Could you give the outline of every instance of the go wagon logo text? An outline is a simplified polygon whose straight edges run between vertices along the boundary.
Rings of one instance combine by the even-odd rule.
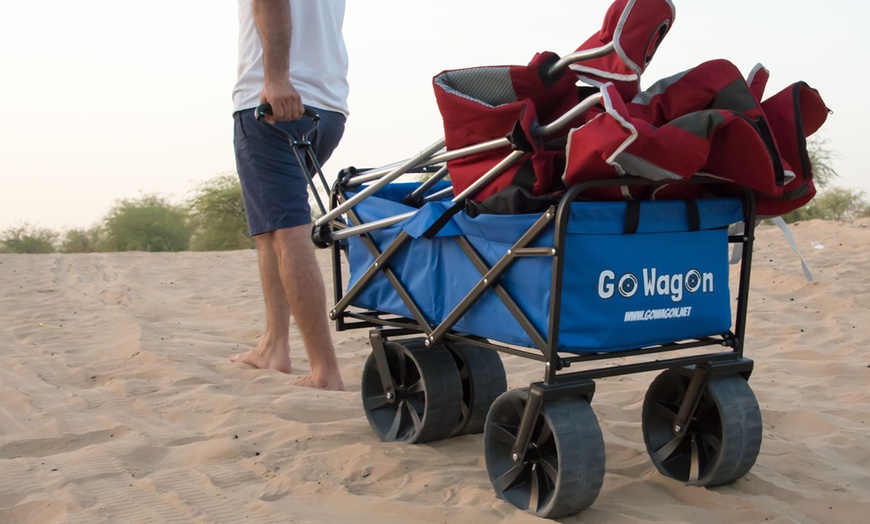
[[[639,276],[632,273],[617,274],[611,270],[600,271],[598,282],[598,296],[604,300],[616,297],[630,299],[638,295],[645,297],[669,297],[672,302],[679,303],[684,299],[686,293],[714,293],[714,274],[693,269],[678,274],[660,274],[656,268],[644,268]],[[631,311],[625,311],[625,322],[690,317],[692,306]]]
[[[657,296],[669,296],[673,302],[680,302],[683,298],[684,292],[693,293],[699,292],[711,294],[714,290],[714,273],[701,272],[695,269],[691,269],[684,274],[657,274],[656,268],[643,268],[640,280],[633,273],[625,273],[618,278],[612,270],[605,270],[600,273],[598,281],[598,295],[603,299],[611,299],[616,293],[625,298],[632,298],[642,287],[644,296],[648,297]]]

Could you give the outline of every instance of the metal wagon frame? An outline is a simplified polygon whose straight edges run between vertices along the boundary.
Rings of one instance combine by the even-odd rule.
[[[567,353],[558,349],[563,279],[567,261],[563,248],[571,206],[588,188],[622,185],[658,187],[664,183],[634,178],[594,181],[571,187],[558,203],[545,210],[498,262],[489,265],[464,236],[453,237],[480,274],[479,282],[443,320],[435,323],[426,318],[399,277],[390,268],[391,259],[412,238],[404,231],[381,250],[370,233],[409,218],[408,213],[365,224],[353,207],[403,174],[426,172],[434,175],[405,198],[416,203],[445,197],[446,189],[426,195],[446,173],[445,160],[503,144],[501,140],[460,151],[445,152],[440,141],[408,160],[379,169],[344,169],[331,189],[331,209],[315,221],[311,239],[318,247],[331,249],[335,305],[329,313],[338,331],[368,328],[372,352],[365,365],[362,382],[363,405],[372,428],[382,440],[419,443],[482,431],[487,469],[496,493],[516,506],[540,516],[552,518],[582,511],[596,499],[604,477],[604,451],[600,428],[590,405],[598,379],[654,371],[663,371],[650,386],[643,407],[643,436],[654,465],[661,473],[693,485],[710,486],[731,482],[749,471],[759,451],[761,436],[760,410],[747,383],[754,363],[743,356],[755,222],[754,195],[743,190],[743,231],[727,237],[741,252],[733,330],[721,334],[611,352]],[[541,334],[498,279],[513,263],[526,257],[549,257],[553,259],[548,335]],[[489,290],[495,293],[534,343],[534,347],[521,347],[454,331],[455,323]],[[353,307],[354,298],[379,274],[384,275],[411,313],[411,317]],[[505,373],[499,354],[513,355],[543,363],[542,378],[526,387],[507,391]],[[358,237],[375,259],[354,285],[345,290],[342,268],[350,237]],[[306,138],[289,138],[303,165],[308,165],[326,187],[327,182]],[[553,246],[529,246],[546,228],[554,228]],[[480,186],[516,157],[512,155],[481,178]],[[574,111],[581,112],[593,106],[596,100],[584,100]],[[473,193],[473,189],[452,199],[456,207]],[[538,129],[542,134],[560,128],[560,121]],[[713,180],[670,182],[682,184],[711,184]]]
[[[699,487],[730,483],[748,472],[760,452],[762,416],[748,382],[754,362],[743,356],[756,211],[754,192],[742,189],[742,227],[726,237],[741,253],[732,328],[724,332],[611,351],[565,351],[559,343],[563,304],[563,278],[569,262],[565,246],[571,206],[590,190],[619,187],[651,191],[665,185],[725,184],[718,180],[699,176],[687,181],[657,181],[632,177],[590,181],[569,187],[559,201],[548,206],[501,258],[491,264],[463,235],[452,237],[479,274],[478,282],[442,319],[428,319],[390,263],[413,238],[403,230],[385,246],[379,246],[371,234],[414,217],[416,210],[368,222],[361,219],[355,207],[405,175],[424,173],[430,178],[414,187],[402,201],[412,207],[449,199],[453,205],[432,227],[433,232],[463,210],[464,203],[529,153],[526,145],[511,135],[448,151],[442,138],[406,160],[373,169],[343,169],[332,186],[327,181],[306,137],[292,137],[271,124],[268,128],[288,139],[307,177],[322,216],[315,220],[311,239],[317,247],[331,249],[335,306],[328,312],[338,331],[368,328],[372,351],[364,366],[361,391],[364,410],[374,432],[383,440],[419,443],[483,431],[484,455],[489,476],[496,494],[521,509],[550,519],[583,511],[597,498],[604,478],[604,442],[591,402],[599,379],[660,370],[646,393],[641,416],[644,441],[653,463],[662,474]],[[513,264],[528,257],[551,258],[552,268],[547,331],[543,334],[500,280]],[[455,326],[472,307],[492,291],[532,342],[527,347],[461,332]],[[510,153],[456,195],[442,180],[448,175],[447,162],[509,146]],[[384,277],[411,315],[405,316],[353,305],[355,300],[379,275]],[[523,388],[508,390],[501,353],[543,363],[542,378]],[[601,94],[588,96],[552,122],[531,126],[535,140],[555,137],[602,101]],[[342,271],[350,240],[358,240],[374,260],[346,290]],[[614,44],[569,54],[550,65],[553,74],[575,63],[612,53]],[[316,188],[316,179],[331,195],[328,211]],[[546,231],[553,231],[553,245],[532,245]],[[268,111],[266,105],[257,108],[258,120]],[[317,114],[309,109],[307,116],[317,121]]]

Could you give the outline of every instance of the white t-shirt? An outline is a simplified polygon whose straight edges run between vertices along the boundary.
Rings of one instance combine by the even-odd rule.
[[[347,116],[349,112],[347,102],[349,87],[347,79],[348,58],[342,32],[346,0],[286,0],[290,3],[292,23],[290,58],[290,80],[306,105],[339,112]],[[264,72],[262,44],[253,17],[251,0],[239,0],[239,46],[238,79],[233,91],[234,111],[257,107],[264,80]]]

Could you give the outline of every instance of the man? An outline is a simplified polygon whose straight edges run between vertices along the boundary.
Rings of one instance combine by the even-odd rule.
[[[233,92],[235,129],[234,140],[236,158],[250,234],[255,238],[266,311],[265,331],[258,345],[252,350],[232,356],[230,361],[291,373],[289,336],[290,314],[294,316],[309,358],[310,373],[297,383],[306,386],[334,390],[344,390],[326,315],[325,289],[311,240],[311,221],[306,179],[289,144],[255,119],[254,108],[262,103],[270,103],[276,125],[299,136],[314,127],[309,118],[302,118],[305,104],[315,109],[321,118],[309,137],[319,161],[324,164],[341,139],[348,110],[347,55],[342,35],[345,0],[239,0],[239,77]]]

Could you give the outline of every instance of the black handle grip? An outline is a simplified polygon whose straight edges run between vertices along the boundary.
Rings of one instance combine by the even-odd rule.
[[[262,120],[267,114],[270,115],[272,114],[272,108],[270,104],[266,103],[258,106],[255,110],[255,115],[257,120]],[[312,120],[312,122],[318,122],[320,118],[318,113],[312,108],[308,106],[304,106],[304,115]]]

